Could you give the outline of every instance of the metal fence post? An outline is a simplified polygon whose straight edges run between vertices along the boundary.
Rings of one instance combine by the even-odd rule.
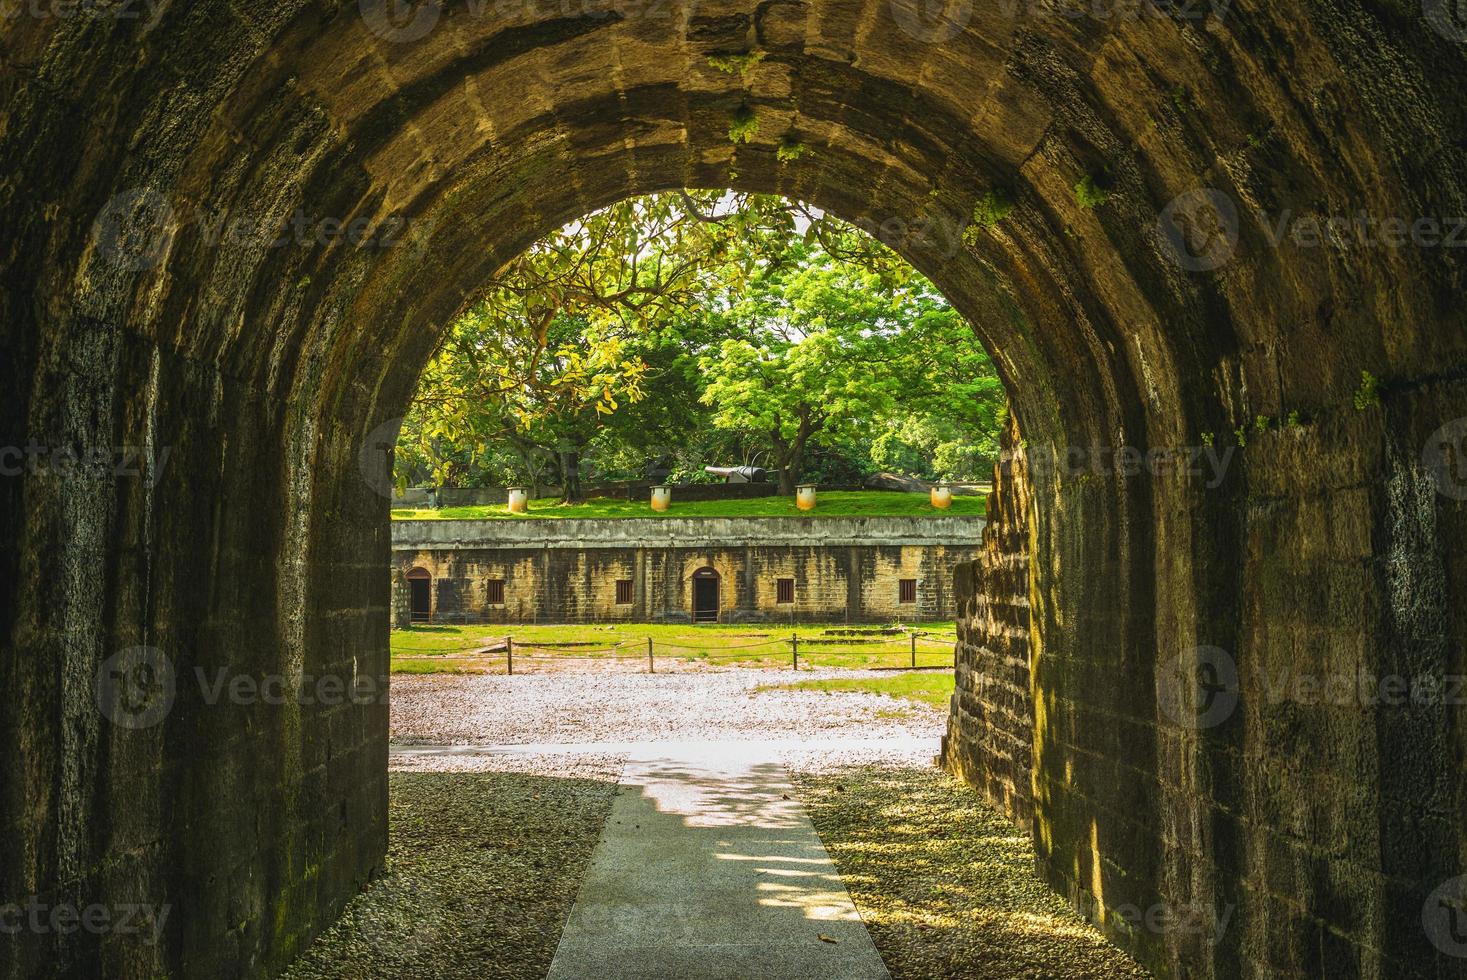
[[[792,670],[798,670],[798,635],[793,632],[791,637],[792,649]]]
[[[917,665],[916,660],[916,653],[917,633],[914,631],[911,635],[911,665],[914,669]]]
[[[653,639],[650,635],[647,640],[648,653],[649,673],[655,673],[655,669],[653,647]]]
[[[506,647],[508,674],[512,677],[514,672],[513,667],[513,641],[512,637],[506,637]]]

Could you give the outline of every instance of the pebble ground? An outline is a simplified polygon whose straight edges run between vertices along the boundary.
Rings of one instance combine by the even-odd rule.
[[[1035,878],[1029,840],[958,782],[934,767],[929,753],[894,747],[894,739],[926,738],[934,746],[945,724],[944,710],[867,693],[757,690],[796,679],[865,675],[865,671],[741,670],[646,675],[617,670],[537,675],[398,675],[392,683],[392,739],[399,744],[534,745],[516,753],[395,757],[390,778],[391,816],[387,869],[292,966],[288,979],[440,977],[543,978],[611,805],[624,758],[602,752],[538,752],[538,744],[743,739],[861,739],[869,749],[806,746],[786,752],[786,766],[894,978],[1140,978],[1148,975],[1108,943]]]

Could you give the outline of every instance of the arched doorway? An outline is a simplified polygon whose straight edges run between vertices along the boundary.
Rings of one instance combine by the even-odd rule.
[[[425,569],[420,567],[410,570],[406,575],[409,591],[409,606],[410,618],[413,623],[426,622],[431,619],[431,574]]]
[[[719,617],[721,578],[717,570],[711,567],[705,567],[696,571],[693,576],[692,615],[694,623],[716,623]]]

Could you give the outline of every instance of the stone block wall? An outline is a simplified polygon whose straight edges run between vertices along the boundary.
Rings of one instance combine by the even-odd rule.
[[[710,566],[719,573],[719,620],[723,622],[799,621],[826,622],[934,621],[954,616],[954,568],[971,559],[984,524],[982,518],[935,518],[872,518],[660,519],[518,521],[398,522],[394,527],[394,609],[402,606],[407,571],[420,568],[431,575],[431,614],[434,621],[531,622],[687,621],[693,613],[692,575]],[[898,584],[904,579],[916,580],[916,602],[901,603]],[[794,602],[778,602],[777,580],[794,580]],[[488,603],[488,581],[504,582],[503,603]],[[616,581],[632,582],[632,602],[616,602]]]
[[[958,641],[955,653],[956,678],[947,731],[943,738],[941,757],[945,766],[968,781],[1021,826],[1028,828],[1033,816],[1032,775],[1034,708],[1030,667],[1029,552],[1029,509],[1032,505],[1023,451],[1012,423],[1004,433],[1002,458],[997,465],[988,510],[989,518],[976,559],[957,567],[954,577]]]

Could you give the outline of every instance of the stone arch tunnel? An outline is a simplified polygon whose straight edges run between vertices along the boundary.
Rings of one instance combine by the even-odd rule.
[[[772,190],[870,227],[930,277],[973,324],[1001,369],[1017,418],[982,561],[964,572],[968,593],[947,759],[1033,834],[1046,879],[1148,967],[1165,976],[1450,976],[1467,964],[1434,904],[1467,869],[1467,714],[1451,683],[1467,671],[1467,260],[1467,31],[1438,0],[1116,4],[952,3],[940,11],[911,0],[568,0],[564,3],[200,0],[184,4],[24,5],[0,21],[0,214],[4,214],[0,434],[8,468],[0,484],[0,724],[8,744],[0,774],[0,899],[169,901],[180,909],[156,946],[136,947],[87,933],[6,937],[5,975],[258,976],[282,970],[381,863],[387,834],[387,709],[381,698],[219,704],[182,682],[164,723],[133,729],[97,711],[103,664],[162,650],[169,670],[386,679],[389,599],[384,453],[439,332],[501,263],[559,224],[630,195],[685,186]],[[1235,910],[1221,942],[1131,928],[1117,909],[1158,905]],[[1428,696],[1330,699],[1295,683],[1340,675],[1396,678]]]

